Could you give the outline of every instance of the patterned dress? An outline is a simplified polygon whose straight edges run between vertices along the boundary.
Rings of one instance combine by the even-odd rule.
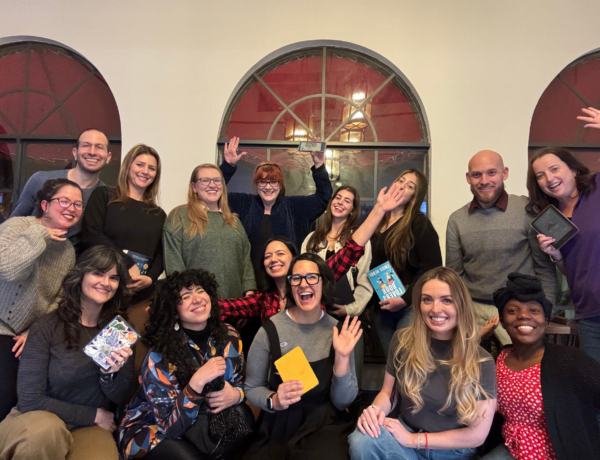
[[[118,431],[118,445],[125,459],[143,457],[163,440],[167,438],[178,439],[196,422],[200,406],[205,397],[198,394],[188,385],[184,387],[178,382],[175,373],[176,367],[164,359],[160,353],[155,352],[151,349],[148,353],[140,371],[140,388],[128,406]],[[228,331],[228,340],[223,344],[217,345],[213,337],[209,337],[207,350],[205,355],[183,331],[179,330],[180,338],[197,350],[202,359],[201,366],[212,357],[221,356],[226,360],[226,371],[223,378],[234,387],[243,390],[244,361],[239,333],[232,327],[226,324]]]
[[[497,361],[496,368],[498,391],[498,410],[504,418],[502,433],[507,447],[511,455],[518,460],[557,460],[555,455],[548,432],[543,404],[540,371],[540,364],[531,367],[518,372],[513,372],[503,363],[512,350],[508,349],[502,351]]]

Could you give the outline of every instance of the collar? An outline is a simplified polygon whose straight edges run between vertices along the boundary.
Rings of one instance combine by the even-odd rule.
[[[491,208],[495,207],[499,209],[503,212],[505,212],[507,208],[508,204],[508,200],[509,198],[507,192],[504,190],[500,196],[496,201],[491,207]],[[474,210],[478,209],[482,209],[475,197],[474,197],[468,208],[468,213],[471,214]]]

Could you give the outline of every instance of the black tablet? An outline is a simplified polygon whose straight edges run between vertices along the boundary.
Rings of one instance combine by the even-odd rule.
[[[555,249],[559,249],[576,234],[578,233],[579,229],[553,205],[549,205],[537,218],[532,221],[531,225],[537,232],[546,236],[550,236],[556,240],[552,245]]]

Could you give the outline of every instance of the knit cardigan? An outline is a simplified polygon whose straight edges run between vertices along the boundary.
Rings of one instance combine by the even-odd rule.
[[[540,371],[543,403],[548,430],[557,459],[564,460],[600,459],[600,431],[596,415],[600,409],[600,364],[583,352],[575,348],[546,343]]]
[[[0,226],[0,335],[13,336],[25,332],[34,321],[49,311],[50,306],[60,290],[63,279],[67,273],[75,265],[75,251],[69,240],[60,242],[52,241],[46,228],[39,224],[35,217],[13,217]]]
[[[271,210],[272,231],[274,236],[283,236],[293,241],[297,248],[301,247],[303,241],[310,231],[310,224],[323,214],[333,193],[332,186],[327,172],[324,165],[318,168],[311,167],[313,178],[316,188],[316,194],[305,196],[279,196]],[[237,213],[245,229],[251,244],[251,258],[255,261],[256,253],[262,249],[257,247],[260,239],[261,229],[264,212],[264,205],[259,195],[229,192],[228,201],[231,210]],[[220,166],[227,184],[238,168],[224,162]]]

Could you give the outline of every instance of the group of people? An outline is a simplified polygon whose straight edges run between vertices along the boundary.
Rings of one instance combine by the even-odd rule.
[[[474,200],[451,215],[447,228],[445,268],[437,232],[420,208],[428,188],[427,178],[415,169],[406,170],[378,195],[374,208],[359,226],[360,196],[355,188],[346,184],[333,191],[324,163],[324,153],[312,152],[315,195],[286,197],[284,175],[280,165],[266,161],[257,165],[252,182],[258,194],[230,193],[226,187],[243,155],[236,137],[225,145],[222,165],[200,164],[190,175],[187,203],[166,214],[158,205],[162,161],[156,150],[144,144],[134,146],[123,159],[117,187],[107,187],[99,179],[100,170],[111,160],[109,141],[100,130],[84,130],[73,151],[77,166],[70,170],[35,173],[25,186],[11,217],[0,228],[0,459],[126,458],[179,459],[245,458],[250,459],[472,459],[487,438],[496,410],[503,416],[503,442],[485,458],[562,459],[597,458],[600,451],[600,285],[595,278],[600,266],[600,179],[567,150],[550,146],[533,155],[528,166],[528,197],[509,195],[503,188],[509,172],[498,153],[483,150],[471,158],[466,175]],[[113,317],[135,312],[148,316],[140,331],[148,351],[136,367],[133,351],[126,346],[113,352],[108,371],[97,366],[82,350]],[[358,318],[366,308],[373,308],[373,327],[387,357],[383,389],[356,421],[348,410],[358,395],[362,378],[363,332]],[[567,277],[576,311],[581,350],[545,344],[544,333],[556,300],[556,268]],[[550,237],[535,234],[530,222],[551,203],[576,224],[580,232],[557,251]],[[274,362],[300,346],[319,382],[304,394],[302,381],[282,381]],[[385,262],[390,262],[407,291],[401,297],[380,301],[366,273]],[[589,108],[582,117],[591,128],[600,128],[600,111]],[[248,403],[261,412],[256,424]],[[323,214],[314,232],[309,228]]]

